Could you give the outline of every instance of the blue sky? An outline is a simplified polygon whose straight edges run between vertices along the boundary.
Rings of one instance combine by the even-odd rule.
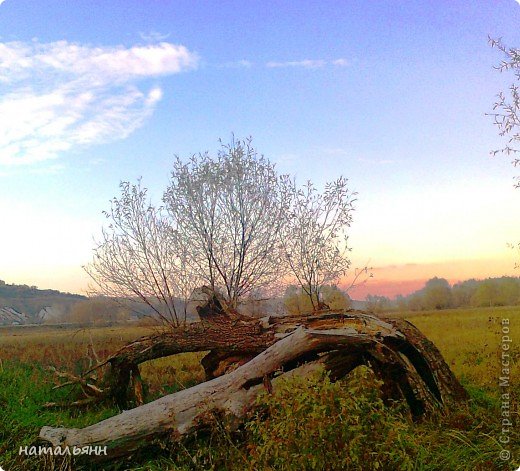
[[[420,280],[436,275],[452,280],[514,273],[514,257],[505,244],[519,240],[520,226],[517,215],[519,193],[512,188],[514,171],[506,157],[491,158],[488,151],[502,144],[487,113],[497,92],[505,89],[514,78],[492,70],[502,56],[487,45],[487,36],[502,37],[507,45],[520,46],[520,5],[515,1],[287,2],[99,1],[46,2],[5,0],[0,6],[0,278],[13,282],[84,292],[87,281],[80,267],[91,259],[92,239],[105,221],[101,213],[117,193],[119,180],[135,181],[139,176],[157,199],[167,181],[172,158],[218,148],[218,139],[251,136],[258,150],[302,182],[309,178],[319,185],[344,174],[359,195],[351,238],[354,266],[369,263],[376,268],[372,288],[376,291],[386,283]]]

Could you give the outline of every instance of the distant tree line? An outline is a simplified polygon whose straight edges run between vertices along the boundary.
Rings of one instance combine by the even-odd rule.
[[[480,307],[511,306],[520,304],[520,278],[514,277],[489,278],[484,280],[478,280],[472,279],[457,283],[451,286],[447,280],[443,278],[434,277],[426,282],[425,286],[407,296],[397,295],[394,300],[384,296],[366,295],[366,309],[376,312],[392,310],[409,310],[414,311],[443,309],[465,307]]]
[[[283,300],[286,312],[291,315],[300,315],[313,313],[314,307],[307,293],[301,286],[294,285],[290,285],[286,288]],[[347,309],[351,307],[352,303],[351,299],[347,293],[339,288],[335,285],[323,285],[321,289],[319,301],[331,309]]]
[[[11,297],[22,297],[26,298],[48,296],[55,296],[70,297],[80,299],[84,299],[84,296],[69,293],[51,289],[46,289],[42,290],[35,286],[11,284],[6,283],[4,280],[0,280],[0,296]]]

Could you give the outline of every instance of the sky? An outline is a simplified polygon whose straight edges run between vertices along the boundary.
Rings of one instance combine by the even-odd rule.
[[[515,172],[507,156],[490,157],[490,151],[504,145],[489,115],[497,92],[506,90],[515,77],[494,70],[503,56],[486,39],[501,37],[506,45],[520,47],[520,3],[514,0],[365,1],[251,1],[41,1],[0,0],[0,280],[84,294],[90,283],[82,268],[91,258],[96,237],[106,221],[103,215],[121,180],[135,182],[139,177],[157,202],[166,186],[175,154],[184,159],[197,152],[217,152],[220,140],[252,136],[255,147],[278,166],[281,172],[294,174],[300,184],[310,179],[319,187],[343,174],[358,194],[350,236],[352,267],[371,266],[374,277],[351,293],[359,299],[367,294],[407,294],[435,275],[453,282],[465,279],[520,274],[514,268],[517,256],[506,244],[520,241],[520,220],[517,216],[520,191],[513,188]]]

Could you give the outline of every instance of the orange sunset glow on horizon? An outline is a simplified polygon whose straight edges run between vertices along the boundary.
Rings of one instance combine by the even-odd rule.
[[[375,267],[371,270],[373,276],[369,278],[360,277],[355,285],[349,289],[349,295],[354,299],[362,300],[369,294],[393,298],[398,295],[405,296],[422,288],[426,281],[434,277],[444,278],[452,285],[470,279],[482,279],[505,276],[520,276],[520,269],[515,269],[515,262],[513,252],[509,258],[495,259],[459,260],[425,263],[417,263],[395,264],[385,266]],[[341,284],[346,289],[352,282],[348,279]]]

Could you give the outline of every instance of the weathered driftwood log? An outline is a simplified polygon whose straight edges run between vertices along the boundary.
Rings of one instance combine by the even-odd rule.
[[[208,379],[213,379],[244,364],[277,341],[282,336],[301,327],[308,329],[334,329],[353,328],[373,339],[373,344],[351,345],[349,351],[329,358],[330,369],[334,376],[341,377],[360,364],[368,364],[384,382],[386,399],[406,398],[414,415],[418,416],[432,408],[432,404],[443,402],[445,397],[464,397],[465,392],[453,375],[435,346],[425,338],[420,331],[407,321],[396,319],[385,319],[386,323],[399,332],[399,336],[385,336],[378,318],[359,311],[322,311],[309,316],[270,317],[261,319],[252,319],[226,308],[222,300],[216,295],[209,298],[198,310],[201,321],[180,329],[141,338],[128,344],[104,362],[109,368],[92,401],[112,399],[123,409],[128,408],[128,401],[131,397],[138,405],[143,403],[139,366],[143,362],[183,352],[210,351],[201,361]],[[311,351],[301,355],[295,362],[314,361],[319,353]]]
[[[262,352],[233,371],[191,388],[162,398],[83,429],[41,428],[40,437],[56,446],[107,446],[111,457],[125,454],[156,438],[167,436],[179,439],[202,427],[213,414],[223,415],[240,422],[251,407],[261,389],[275,387],[281,375],[299,373],[320,364],[330,371],[333,378],[340,378],[361,364],[369,364],[385,383],[386,398],[405,398],[413,415],[419,417],[427,411],[466,398],[466,394],[435,347],[410,323],[400,320],[383,320],[370,315],[355,313],[325,312],[302,318],[291,317],[267,319],[262,323],[245,324],[250,328],[254,325],[263,343]],[[242,347],[232,353],[226,340],[213,337],[205,343],[219,350],[220,361],[230,357],[224,353],[241,357],[237,353],[261,348],[261,343],[239,337]],[[141,350],[131,346],[132,361],[141,360],[150,350]],[[204,339],[187,336],[189,348],[204,344]],[[186,344],[180,344],[175,351],[186,351]],[[168,343],[168,348],[174,350],[173,344]]]

